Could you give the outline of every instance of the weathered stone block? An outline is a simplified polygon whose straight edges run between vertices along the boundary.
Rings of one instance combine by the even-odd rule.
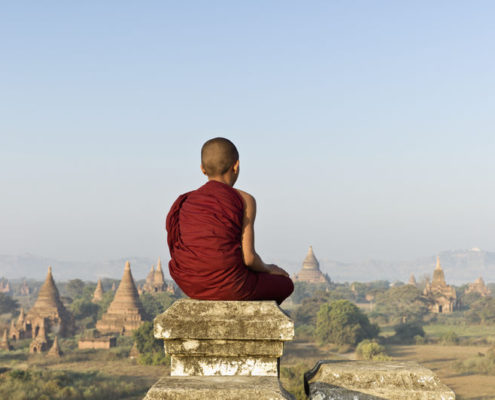
[[[311,370],[306,373],[304,379],[306,392],[312,400],[430,400],[455,400],[455,393],[440,381],[432,371],[413,362],[377,362],[355,361],[321,361]]]
[[[236,376],[226,377],[222,376],[208,377],[192,377],[165,377],[159,380],[148,392],[144,400],[279,400],[294,399],[291,395],[286,392],[280,385],[277,377],[246,377]]]
[[[215,376],[213,375],[228,376],[238,375],[241,376],[278,376],[278,365],[277,358],[259,357],[215,357],[197,356],[193,357],[181,356],[174,356],[171,360],[171,376]]]
[[[294,328],[292,322],[273,301],[203,301],[184,299],[176,302],[164,313],[155,319],[155,337],[163,339],[166,353],[171,356],[171,376],[202,376],[225,375],[256,376],[278,376],[278,358],[283,354],[283,342],[293,338]]]
[[[206,301],[187,299],[183,299],[176,302],[164,313],[155,318],[155,337],[159,339],[229,339],[248,340],[252,339],[257,341],[268,340],[288,341],[293,339],[294,333],[294,326],[290,318],[281,311],[274,301]]]

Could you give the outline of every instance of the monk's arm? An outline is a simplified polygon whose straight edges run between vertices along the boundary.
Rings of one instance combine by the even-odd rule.
[[[244,262],[247,267],[255,271],[289,276],[287,272],[273,264],[268,264],[264,263],[260,256],[256,253],[254,243],[254,223],[256,215],[256,203],[254,197],[247,193],[240,190],[238,190],[244,202],[244,211],[242,231],[242,244],[241,244]]]

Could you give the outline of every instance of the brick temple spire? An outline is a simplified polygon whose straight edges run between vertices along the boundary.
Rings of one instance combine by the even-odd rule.
[[[95,303],[96,303],[102,300],[104,292],[103,289],[101,281],[101,279],[98,279],[97,285],[93,295],[92,302]]]
[[[33,332],[32,336],[35,337],[35,330],[38,329],[47,322],[49,330],[56,330],[63,336],[69,334],[72,328],[72,317],[65,308],[60,298],[60,296],[52,275],[52,269],[49,265],[47,275],[45,281],[39,291],[37,299],[34,305],[25,317],[27,323],[31,325]]]
[[[303,262],[303,266],[299,273],[294,276],[294,281],[307,282],[315,284],[324,283],[330,283],[329,281],[321,271],[319,263],[314,254],[312,246],[309,246],[308,252]]]
[[[106,313],[103,315],[101,320],[97,322],[96,329],[103,333],[119,333],[124,335],[128,335],[143,323],[143,310],[135,283],[131,273],[130,263],[126,262],[123,276],[115,295],[115,296]]]

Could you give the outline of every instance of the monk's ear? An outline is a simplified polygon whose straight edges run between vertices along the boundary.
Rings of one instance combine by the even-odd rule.
[[[207,176],[207,174],[206,170],[203,166],[201,163],[200,168],[203,174]]]
[[[234,164],[233,166],[233,170],[235,174],[238,174],[239,171],[240,163],[238,159]]]

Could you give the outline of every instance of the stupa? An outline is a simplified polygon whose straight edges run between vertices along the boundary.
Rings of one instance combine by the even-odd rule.
[[[409,277],[408,285],[411,285],[416,287],[417,285],[417,284],[414,274],[411,274],[410,279]]]
[[[20,288],[20,294],[23,296],[29,296],[31,292],[31,290],[29,286],[28,285],[25,280],[24,280]]]
[[[162,266],[160,258],[159,257],[156,269],[152,266],[147,276],[145,283],[142,288],[142,292],[155,293],[159,292],[163,292],[167,290],[167,285],[166,285],[163,273]]]
[[[468,287],[465,291],[465,294],[473,293],[477,293],[481,295],[482,297],[486,297],[491,295],[491,292],[485,284],[484,280],[480,276],[474,283],[470,283]]]
[[[19,315],[17,321],[11,320],[11,323],[9,331],[9,338],[16,340],[23,339],[31,336],[31,329],[26,329],[26,318],[24,308],[21,307]]]
[[[71,333],[73,326],[73,322],[72,317],[65,308],[60,298],[59,293],[52,276],[52,268],[48,266],[48,272],[45,281],[41,287],[36,302],[26,316],[26,330],[31,330],[31,337],[37,337],[37,331],[41,325],[45,325],[45,329],[58,332],[61,336],[66,336]]]
[[[306,282],[314,284],[326,284],[330,283],[329,279],[320,271],[319,263],[314,254],[312,246],[309,246],[308,252],[303,262],[302,268],[298,274],[294,275],[293,280],[296,282]]]
[[[446,284],[444,272],[440,264],[439,256],[438,257],[431,284],[428,281],[424,290],[424,295],[432,300],[432,304],[430,307],[430,311],[436,313],[449,313],[454,311],[457,303],[457,298],[455,288]]]
[[[10,284],[8,280],[4,278],[2,278],[2,280],[0,282],[0,293],[5,293],[7,294],[11,293],[11,288]]]
[[[0,350],[10,351],[12,348],[10,345],[8,338],[7,331],[5,328],[2,339],[0,342]]]
[[[53,343],[50,349],[47,354],[47,356],[57,358],[61,357],[62,353],[58,343],[58,336],[57,337],[56,335]]]
[[[95,328],[102,333],[118,333],[122,335],[129,335],[143,323],[143,310],[131,272],[130,263],[126,262],[123,276],[114,298],[107,311],[97,323]]]
[[[101,279],[98,279],[97,285],[93,295],[92,302],[95,303],[96,303],[102,300],[103,299],[103,295],[104,293],[101,281]]]

